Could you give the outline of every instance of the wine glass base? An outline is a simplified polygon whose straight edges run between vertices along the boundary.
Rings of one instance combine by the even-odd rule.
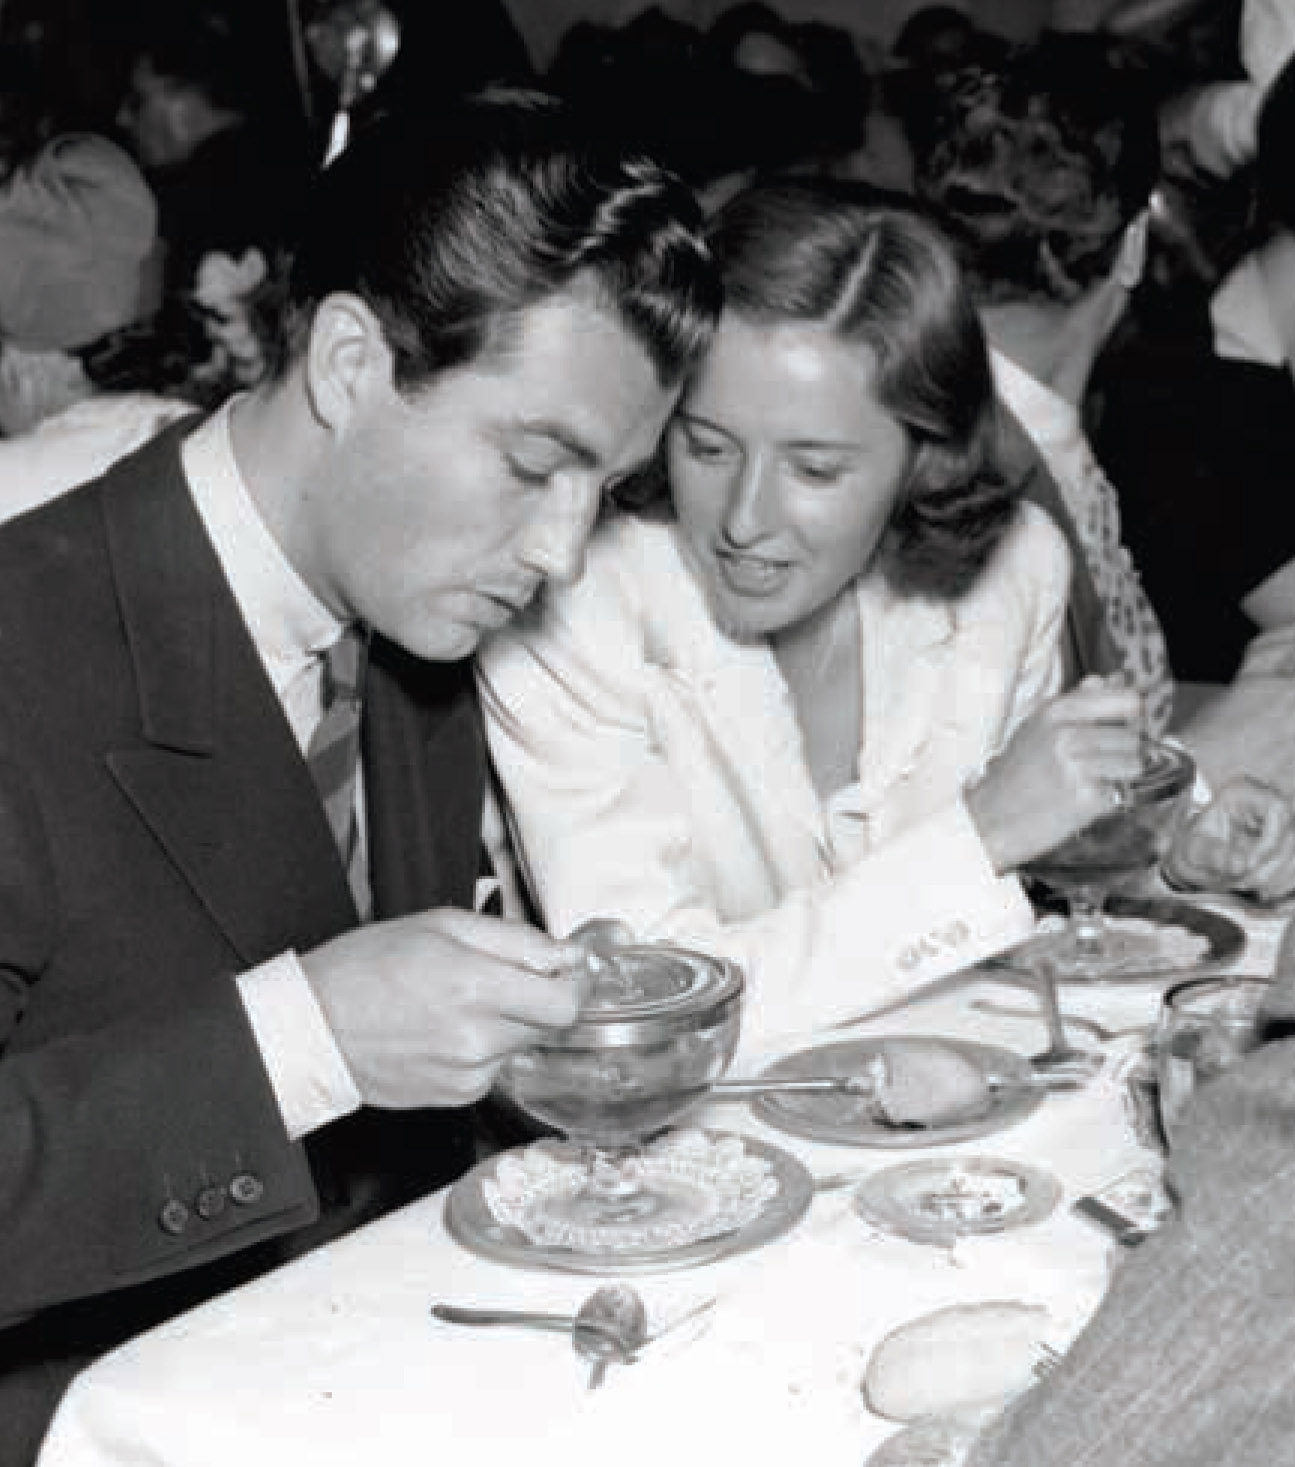
[[[1031,1066],[1039,1082],[1048,1089],[1080,1089],[1102,1070],[1104,1061],[1101,1055],[1089,1051],[1069,1050],[1064,1052],[1047,1051],[1030,1057]]]
[[[1163,966],[1161,934],[1147,924],[1136,926],[1106,919],[1098,937],[1078,936],[1068,922],[1053,931],[1041,931],[1027,943],[1031,968],[1047,966],[1057,980],[1102,980],[1156,971]]]

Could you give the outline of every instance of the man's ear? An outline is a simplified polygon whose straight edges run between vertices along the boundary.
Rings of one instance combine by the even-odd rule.
[[[316,308],[312,321],[304,364],[306,389],[314,415],[321,425],[333,433],[343,433],[357,405],[378,387],[391,385],[392,357],[378,320],[369,307],[357,296],[340,292],[326,296]]]

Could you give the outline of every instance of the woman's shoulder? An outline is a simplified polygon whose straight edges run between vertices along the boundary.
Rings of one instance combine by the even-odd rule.
[[[588,604],[620,603],[628,609],[651,603],[685,574],[678,552],[672,521],[625,512],[611,515],[597,525],[586,549],[582,572],[576,580],[551,592],[552,601],[570,610]]]
[[[1007,584],[1025,584],[1064,593],[1068,587],[1071,559],[1066,536],[1046,509],[1028,500],[1020,500],[1017,505],[1012,523],[1007,530],[982,579],[981,587],[1000,588]]]
[[[643,640],[643,628],[652,622],[661,607],[676,602],[679,579],[685,575],[670,524],[626,513],[610,516],[597,525],[587,545],[580,574],[569,583],[550,583],[519,618],[490,639],[486,660],[498,661],[504,648],[523,643],[535,649],[559,643],[584,645],[590,652],[598,645],[625,650]]]

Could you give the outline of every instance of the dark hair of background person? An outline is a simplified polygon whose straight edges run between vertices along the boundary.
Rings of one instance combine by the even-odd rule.
[[[546,87],[585,108],[599,129],[655,156],[695,186],[747,170],[774,172],[849,154],[861,143],[871,87],[852,38],[843,28],[816,22],[793,24],[763,3],[730,6],[704,31],[650,6],[617,28],[579,22],[566,35],[545,78]]]
[[[1258,123],[1255,180],[1257,210],[1263,225],[1295,231],[1295,58],[1291,58],[1271,85],[1263,101]]]
[[[755,324],[804,323],[822,327],[841,340],[872,351],[876,362],[876,399],[908,432],[916,449],[902,499],[888,535],[884,566],[893,585],[903,593],[951,600],[965,593],[976,580],[1014,516],[1016,495],[990,465],[996,412],[984,335],[952,250],[938,229],[917,211],[862,203],[855,191],[827,179],[787,179],[754,185],[722,207],[708,231],[725,290],[725,309]]]
[[[16,42],[0,40],[0,184],[19,166],[33,156],[58,131],[56,111],[52,100],[46,92],[40,70],[30,49]]]
[[[898,62],[928,70],[966,64],[976,58],[969,54],[969,48],[975,45],[981,33],[976,24],[967,13],[951,5],[930,4],[919,7],[908,15],[891,43],[890,54]]]
[[[354,292],[373,310],[393,354],[396,386],[412,392],[442,371],[509,345],[511,325],[520,313],[583,278],[593,278],[608,306],[648,353],[663,383],[677,382],[708,342],[721,303],[716,275],[701,238],[701,211],[684,183],[648,159],[629,159],[588,139],[573,111],[538,93],[496,92],[456,104],[438,118],[382,117],[358,132],[344,153],[317,180],[302,211],[302,232],[291,253],[275,372],[281,374],[304,341],[315,306],[332,291]]]
[[[929,131],[915,155],[915,187],[918,197],[934,208],[958,245],[978,299],[986,303],[1020,300],[1069,303],[1112,269],[1126,225],[1147,204],[1160,172],[1155,111],[1134,75],[1113,65],[1108,45],[1096,35],[1050,35],[1035,45],[1014,52],[999,66],[976,65],[947,74],[935,93]]]

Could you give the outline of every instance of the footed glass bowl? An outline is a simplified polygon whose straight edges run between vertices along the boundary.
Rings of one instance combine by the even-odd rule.
[[[740,970],[730,962],[662,943],[619,947],[611,957],[599,959],[592,993],[574,1026],[513,1057],[502,1068],[496,1086],[524,1114],[592,1148],[622,1148],[634,1145],[679,1120],[703,1100],[731,1062],[738,1038],[743,980]]]

